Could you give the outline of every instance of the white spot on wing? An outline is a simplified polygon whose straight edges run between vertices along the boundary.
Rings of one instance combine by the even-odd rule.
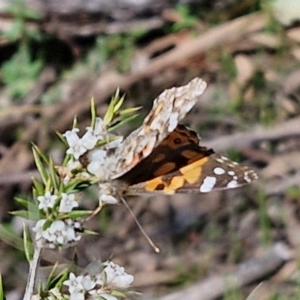
[[[227,157],[223,156],[221,156],[221,160],[222,159],[225,161],[229,161],[229,159]]]
[[[214,169],[214,173],[217,175],[221,175],[225,173],[225,170],[223,168],[217,167]]]
[[[232,180],[227,184],[227,188],[234,188],[238,186],[238,182],[236,180]]]
[[[244,176],[244,180],[249,183],[252,181],[250,177],[248,176]]]
[[[200,187],[200,192],[204,193],[206,192],[210,192],[213,188],[216,182],[216,178],[215,177],[207,176],[204,180],[201,186]]]

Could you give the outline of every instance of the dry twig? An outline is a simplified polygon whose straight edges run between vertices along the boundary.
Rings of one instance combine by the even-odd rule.
[[[183,290],[160,298],[160,300],[179,300],[183,299],[196,300],[212,300],[222,296],[229,290],[236,289],[249,284],[260,281],[274,273],[284,265],[288,261],[293,257],[286,245],[280,243],[274,246],[262,256],[258,258],[251,259],[240,265],[236,272],[227,274],[215,275],[199,283],[189,287]]]

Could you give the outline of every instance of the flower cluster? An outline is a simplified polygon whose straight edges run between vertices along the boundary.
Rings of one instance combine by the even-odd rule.
[[[99,186],[99,199],[104,203],[115,203],[119,202],[110,193],[105,183],[110,177],[110,170],[114,170],[113,156],[114,150],[119,147],[122,142],[123,138],[109,133],[109,132],[134,118],[133,114],[138,108],[121,109],[124,98],[116,95],[112,100],[103,119],[96,117],[96,109],[92,102],[92,117],[91,126],[87,127],[85,133],[80,137],[79,130],[76,126],[76,119],[72,129],[65,132],[61,137],[69,145],[61,166],[55,166],[51,157],[47,157],[37,146],[33,145],[33,153],[36,165],[40,174],[40,179],[33,179],[33,190],[34,206],[25,199],[19,198],[20,203],[24,205],[30,213],[22,211],[17,212],[16,215],[29,218],[33,217],[37,221],[33,229],[35,246],[33,255],[29,234],[24,228],[24,243],[27,259],[31,262],[28,283],[24,299],[45,299],[49,300],[60,299],[70,299],[74,300],[89,299],[100,299],[115,300],[125,297],[125,292],[133,280],[133,276],[126,273],[123,268],[111,262],[107,262],[98,266],[96,272],[90,272],[77,277],[72,273],[68,274],[68,271],[62,272],[60,280],[51,281],[51,275],[44,290],[40,290],[38,294],[33,296],[34,284],[30,284],[35,280],[41,248],[62,249],[75,244],[80,240],[83,232],[90,233],[82,228],[86,217],[93,216],[95,212],[84,210],[78,210],[78,192],[97,182]],[[63,286],[68,286],[69,295],[63,294]],[[100,205],[96,212],[100,211],[103,205]],[[69,274],[69,279],[62,283]],[[100,186],[100,180],[104,186]]]
[[[71,212],[73,208],[78,207],[78,203],[79,202],[75,201],[75,194],[70,194],[62,193],[58,211],[60,213],[66,213]],[[39,206],[37,207],[41,210],[43,210],[47,213],[48,209],[53,209],[55,205],[58,198],[58,196],[57,195],[53,195],[48,191],[42,196],[38,196],[37,199],[39,202]]]
[[[72,208],[78,207],[78,203],[75,199],[75,194],[70,194],[62,193],[60,197],[54,195],[47,191],[44,195],[36,197],[39,203],[38,207],[41,212],[45,218],[41,219],[37,222],[35,226],[32,230],[35,232],[35,239],[38,245],[42,247],[54,248],[59,247],[67,246],[76,242],[80,240],[81,236],[79,233],[81,232],[81,224],[67,217],[61,220],[56,217],[57,212],[62,215],[69,213],[74,209]]]
[[[63,283],[68,286],[68,290],[70,294],[70,300],[99,299],[114,300],[118,300],[117,296],[125,295],[121,292],[128,287],[133,281],[133,276],[126,273],[124,268],[112,262],[106,262],[102,264],[99,272],[95,274],[91,275],[89,274],[85,275],[81,275],[76,277],[74,273],[69,273],[69,279]]]
[[[69,147],[66,152],[69,157],[64,167],[57,168],[61,181],[61,186],[58,188],[53,188],[53,192],[40,190],[37,194],[43,193],[45,194],[37,196],[38,208],[42,217],[33,229],[35,233],[35,239],[39,246],[52,248],[68,246],[81,239],[80,231],[82,232],[80,223],[74,220],[72,213],[73,209],[79,206],[74,193],[58,192],[68,189],[67,186],[75,186],[72,180],[78,178],[79,173],[81,178],[88,180],[92,177],[101,178],[107,171],[106,166],[110,164],[107,155],[108,151],[119,146],[122,141],[122,137],[117,137],[107,133],[107,126],[101,118],[95,118],[92,126],[86,128],[86,133],[81,137],[78,136],[79,129],[75,128],[67,131],[63,134]],[[113,204],[118,202],[115,198],[104,193],[100,193],[99,198],[104,203]],[[89,152],[87,167],[83,165],[80,159],[85,153]],[[48,179],[44,180],[46,185],[49,185],[49,180],[55,183],[49,175]],[[103,146],[98,147],[99,143]]]
[[[37,222],[35,226],[32,230],[35,232],[35,239],[38,246],[45,247],[53,249],[57,247],[65,247],[71,245],[76,242],[80,240],[81,238],[80,232],[82,231],[80,223],[75,221],[71,219],[60,220],[56,220],[52,222],[45,228],[47,224],[47,219],[42,219]]]
[[[86,133],[80,138],[77,133],[79,130],[78,128],[74,128],[71,130],[66,131],[63,135],[66,139],[70,149],[67,150],[67,154],[71,154],[77,161],[80,156],[87,152],[87,151],[92,149],[96,146],[97,142],[105,138],[105,127],[102,119],[97,117],[94,127],[86,127]]]
[[[86,133],[80,138],[78,135],[79,128],[75,128],[63,134],[69,146],[67,154],[73,155],[67,166],[67,174],[71,174],[74,169],[82,168],[86,168],[86,170],[90,176],[94,176],[101,180],[107,179],[109,173],[109,169],[114,167],[114,162],[109,159],[108,152],[111,150],[119,147],[124,137],[118,137],[108,133],[104,121],[98,117],[95,120],[95,126],[86,128]],[[114,197],[105,193],[105,189],[99,189],[99,200],[105,204],[115,204],[119,201]],[[82,166],[80,160],[81,156],[89,152],[86,158],[87,162],[87,166]],[[68,176],[66,181],[70,180],[71,176]],[[96,146],[100,143],[103,146]]]

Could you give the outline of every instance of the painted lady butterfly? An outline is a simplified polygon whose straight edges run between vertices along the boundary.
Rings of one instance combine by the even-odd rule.
[[[258,178],[256,172],[250,168],[239,164],[201,145],[199,136],[193,131],[182,125],[178,124],[196,103],[206,88],[206,84],[201,78],[196,78],[184,86],[165,90],[154,102],[153,108],[145,119],[141,127],[132,132],[118,147],[110,150],[103,166],[103,171],[98,175],[100,192],[99,190],[100,199],[116,201],[125,194],[136,194],[158,191],[167,194],[172,194],[180,192],[194,192],[205,193],[215,190],[234,188],[249,183]]]

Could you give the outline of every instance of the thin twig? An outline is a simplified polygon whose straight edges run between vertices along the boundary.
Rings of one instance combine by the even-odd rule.
[[[277,271],[288,261],[292,259],[292,253],[284,243],[278,243],[263,255],[258,258],[251,259],[241,264],[235,272],[224,274],[215,275],[199,283],[178,292],[176,292],[160,298],[160,300],[177,300],[181,299],[198,300],[198,299],[205,300],[212,300],[220,297],[229,290],[236,289],[249,284],[260,281],[264,279]]]
[[[268,129],[261,127],[254,128],[252,131],[248,131],[243,133],[238,133],[217,138],[210,141],[202,141],[205,145],[219,151],[223,151],[230,148],[239,149],[248,148],[255,143],[263,141],[274,140],[291,137],[295,137],[300,135],[300,118],[298,117],[272,127],[274,128],[268,128]]]
[[[41,255],[42,248],[37,246],[36,245],[34,252],[33,258],[31,262],[30,263],[30,267],[28,279],[26,287],[26,289],[23,300],[31,300],[34,292],[35,283],[38,267]]]

